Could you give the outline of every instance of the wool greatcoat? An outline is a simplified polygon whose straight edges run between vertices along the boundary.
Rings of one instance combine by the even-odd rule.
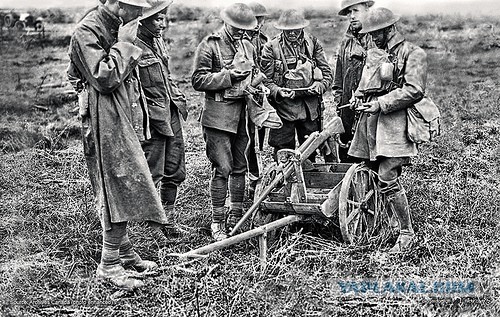
[[[80,98],[82,102],[88,104],[88,113],[83,118],[83,134],[84,152],[95,197],[96,206],[104,230],[111,230],[111,223],[131,221],[145,221],[162,224],[167,223],[160,199],[156,191],[140,142],[149,136],[147,108],[137,76],[136,67],[142,52],[140,48],[130,43],[117,41],[117,36],[121,21],[104,6],[99,6],[98,9],[88,14],[77,26],[71,41],[69,52],[71,63],[67,73],[70,78],[76,77],[80,79],[84,89]]]
[[[427,72],[427,59],[425,51],[412,43],[406,41],[398,31],[394,30],[389,35],[387,50],[390,59],[394,65],[393,82],[388,92],[381,92],[377,94],[367,94],[363,96],[364,101],[379,101],[380,111],[375,114],[362,113],[357,126],[348,154],[357,157],[374,161],[379,157],[408,157],[417,155],[417,146],[407,138],[407,114],[406,109],[423,98],[426,90]]]

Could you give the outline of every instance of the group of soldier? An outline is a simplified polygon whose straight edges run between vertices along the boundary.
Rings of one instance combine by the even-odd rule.
[[[344,162],[364,162],[377,172],[380,189],[388,203],[393,226],[401,232],[391,252],[401,252],[409,249],[414,237],[406,194],[399,180],[403,167],[417,152],[416,145],[406,138],[406,108],[424,96],[426,75],[426,57],[423,50],[406,41],[394,26],[399,18],[386,8],[372,8],[374,0],[342,0],[339,15],[348,16],[350,24],[339,49],[335,73],[331,69],[319,40],[304,29],[310,24],[298,10],[284,10],[274,26],[281,32],[271,40],[261,30],[268,13],[264,5],[233,3],[221,11],[222,28],[206,37],[197,47],[192,74],[193,89],[204,92],[205,100],[200,118],[206,147],[206,154],[212,166],[210,189],[212,213],[211,234],[216,241],[226,238],[228,230],[242,218],[245,192],[251,193],[261,173],[256,152],[262,147],[267,125],[269,133],[268,144],[274,148],[274,157],[280,149],[293,149],[312,133],[321,129],[322,109],[322,95],[332,87],[337,109],[346,130],[339,141],[350,145],[348,150],[340,150],[340,159]],[[75,30],[70,46],[70,63],[68,77],[78,91],[83,128],[84,150],[103,233],[102,259],[97,269],[97,276],[123,288],[132,289],[142,286],[142,282],[131,275],[129,268],[141,272],[155,269],[158,264],[142,259],[134,250],[127,234],[128,221],[147,222],[167,235],[179,234],[179,228],[174,222],[177,188],[186,178],[184,145],[181,121],[187,117],[186,98],[170,77],[169,57],[162,35],[166,27],[166,14],[170,2],[150,0],[101,0],[101,4],[82,19]],[[371,50],[384,51],[392,67],[392,79],[382,85],[376,75],[364,69]],[[261,106],[268,101],[271,106],[264,115],[263,124],[250,116],[249,107]],[[226,196],[231,204],[226,211]],[[307,161],[315,162],[314,153]]]

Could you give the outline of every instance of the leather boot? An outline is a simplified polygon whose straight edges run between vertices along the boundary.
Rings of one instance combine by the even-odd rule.
[[[411,220],[408,201],[406,195],[405,190],[401,188],[401,189],[396,192],[388,198],[388,201],[399,221],[400,227],[400,233],[397,240],[396,244],[390,249],[389,253],[396,253],[408,251],[410,250],[414,237],[414,233]]]

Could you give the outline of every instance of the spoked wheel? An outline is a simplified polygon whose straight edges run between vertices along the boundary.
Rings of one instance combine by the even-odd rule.
[[[376,235],[380,226],[381,220],[381,207],[382,205],[378,189],[376,174],[363,164],[354,164],[348,170],[343,178],[339,198],[339,224],[344,242],[351,244],[361,245],[370,241],[370,239]]]

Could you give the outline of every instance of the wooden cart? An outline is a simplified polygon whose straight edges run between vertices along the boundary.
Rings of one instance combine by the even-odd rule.
[[[229,238],[211,244],[180,255],[185,258],[196,257],[255,237],[259,237],[260,259],[265,265],[267,250],[267,236],[269,232],[296,222],[300,222],[314,215],[329,218],[338,216],[338,222],[344,242],[348,244],[362,244],[375,235],[384,223],[381,210],[382,203],[377,184],[377,178],[375,173],[363,164],[332,163],[316,164],[305,164],[308,157],[324,144],[327,139],[343,132],[341,119],[337,117],[330,121],[322,132],[315,132],[296,150],[282,150],[278,152],[278,162],[267,167],[256,188],[253,204],[231,232]],[[237,234],[243,224],[250,220],[258,226],[250,230]]]

